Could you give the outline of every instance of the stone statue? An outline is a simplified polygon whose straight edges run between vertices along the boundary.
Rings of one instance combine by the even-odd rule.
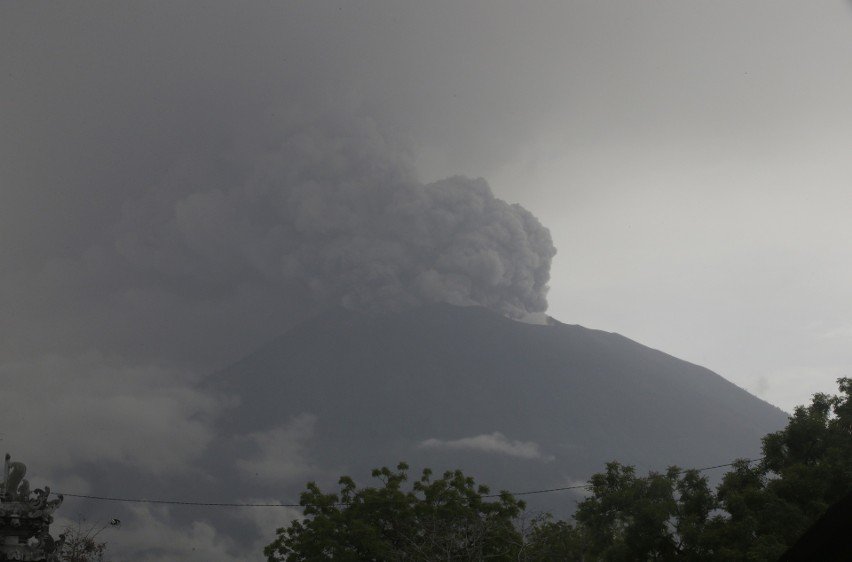
[[[49,535],[49,526],[53,521],[52,513],[62,504],[63,498],[60,494],[55,499],[50,499],[50,487],[39,488],[31,492],[29,483],[24,477],[27,470],[25,463],[11,461],[10,455],[6,453],[3,480],[0,484],[0,560],[22,560],[38,562],[51,562],[57,559],[64,540],[56,541]]]
[[[22,483],[26,484],[27,494],[29,487],[28,482],[23,478],[26,473],[27,469],[25,464],[21,462],[15,462],[11,461],[11,457],[7,452],[5,459],[3,499],[7,501],[13,501],[19,498],[19,487]]]

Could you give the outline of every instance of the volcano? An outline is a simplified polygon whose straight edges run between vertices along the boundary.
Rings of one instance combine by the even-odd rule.
[[[239,398],[239,403],[219,420],[222,436],[262,435],[291,426],[295,420],[310,420],[311,436],[297,451],[302,463],[330,473],[349,474],[365,483],[370,469],[406,461],[413,466],[440,470],[460,468],[495,488],[519,492],[579,484],[612,460],[634,465],[640,473],[676,465],[685,468],[702,468],[760,455],[761,436],[784,427],[788,415],[709,370],[642,345],[620,335],[549,320],[547,325],[522,324],[485,308],[432,305],[398,313],[368,314],[337,308],[300,325],[206,381],[216,391]],[[577,498],[544,493],[529,501],[558,514],[572,510]],[[265,453],[244,449],[232,455]]]

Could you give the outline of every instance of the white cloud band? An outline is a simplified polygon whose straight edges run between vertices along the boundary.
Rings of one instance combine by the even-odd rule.
[[[500,432],[494,432],[490,434],[484,434],[452,440],[443,440],[432,438],[422,441],[418,446],[422,448],[435,448],[440,449],[471,450],[492,453],[527,459],[553,460],[553,456],[547,456],[542,453],[538,444],[531,441],[512,441]]]

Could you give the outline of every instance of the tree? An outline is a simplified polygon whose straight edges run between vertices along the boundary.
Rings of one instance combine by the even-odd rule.
[[[82,518],[78,518],[72,523],[65,527],[60,537],[62,542],[57,557],[60,562],[104,562],[106,551],[106,543],[97,540],[99,534],[105,529],[107,525],[99,526],[88,522]]]
[[[725,474],[717,489],[716,496],[721,512],[715,515],[706,531],[705,543],[710,544],[715,559],[727,561],[750,560],[775,560],[784,547],[777,539],[773,527],[777,524],[773,512],[777,511],[773,505],[772,499],[766,492],[766,476],[761,467],[746,460],[738,460],[733,465],[732,470]]]
[[[372,476],[381,482],[381,486],[358,489],[351,477],[340,477],[340,493],[323,493],[314,481],[308,484],[300,499],[305,518],[291,523],[289,527],[278,529],[276,539],[263,550],[269,561],[357,561],[512,560],[517,560],[523,546],[523,537],[514,524],[524,508],[524,503],[507,492],[491,495],[487,487],[475,484],[474,479],[457,470],[445,472],[442,478],[433,481],[430,469],[423,470],[421,477],[407,490],[402,489],[408,480],[406,463],[400,463],[395,471],[385,468],[373,470]]]
[[[594,475],[589,482],[590,497],[581,502],[574,517],[577,527],[565,526],[556,530],[579,545],[584,556],[593,560],[776,560],[828,507],[852,491],[852,379],[838,379],[840,395],[815,394],[810,405],[797,407],[783,430],[763,437],[763,459],[758,463],[746,460],[737,460],[713,493],[697,471],[681,471],[673,466],[664,474],[651,472],[645,477],[637,477],[633,467],[614,462],[607,464],[606,472]]]
[[[580,532],[566,521],[554,520],[551,515],[545,513],[534,520],[528,532],[524,533],[525,542],[524,547],[518,560],[538,561],[549,560],[582,560],[586,548]]]
[[[699,471],[669,467],[664,473],[652,472],[640,478],[633,467],[616,462],[607,463],[605,472],[593,475],[588,484],[589,496],[579,503],[572,522],[556,521],[547,514],[534,518],[528,528],[518,524],[524,504],[506,491],[494,496],[459,471],[447,472],[437,481],[428,469],[406,492],[407,466],[401,463],[395,472],[385,468],[372,472],[383,486],[358,490],[352,478],[340,478],[341,494],[325,494],[312,482],[301,496],[306,518],[278,531],[276,540],[264,550],[270,561],[374,560],[422,561],[429,560],[510,560],[701,561],[776,561],[824,512],[826,508],[852,492],[852,378],[838,379],[839,395],[814,394],[810,405],[797,407],[785,428],[762,438],[763,457],[758,463],[744,459],[735,461],[714,492]]]
[[[822,393],[814,394],[810,406],[798,406],[783,430],[769,434],[763,438],[763,460],[755,466],[740,461],[724,478],[717,491],[720,505],[726,513],[714,519],[713,530],[721,559],[775,560],[807,530],[827,508],[852,490],[852,379],[842,377],[838,382],[840,394],[831,396]]]
[[[767,435],[763,440],[763,454],[762,470],[767,474],[776,476],[766,484],[770,491],[781,500],[794,506],[809,520],[819,516],[827,507],[852,489],[852,391],[852,379],[842,378],[837,381],[842,394],[831,396],[822,393],[814,395],[811,406],[798,406],[784,430]]]
[[[672,466],[664,473],[651,472],[645,477],[637,477],[634,467],[610,462],[605,473],[594,474],[589,482],[590,497],[579,503],[575,518],[578,533],[588,555],[594,560],[700,560],[706,554],[701,537],[716,503],[706,479],[693,470],[684,471]]]

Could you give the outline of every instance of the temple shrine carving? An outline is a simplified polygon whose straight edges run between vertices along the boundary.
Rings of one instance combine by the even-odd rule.
[[[27,469],[24,463],[11,460],[11,456],[7,453],[5,457],[3,479],[0,483],[0,561],[56,562],[64,541],[64,535],[60,535],[58,541],[49,534],[49,527],[53,520],[53,512],[61,505],[63,498],[61,494],[51,499],[51,492],[48,486],[31,490],[28,481],[25,477]]]

